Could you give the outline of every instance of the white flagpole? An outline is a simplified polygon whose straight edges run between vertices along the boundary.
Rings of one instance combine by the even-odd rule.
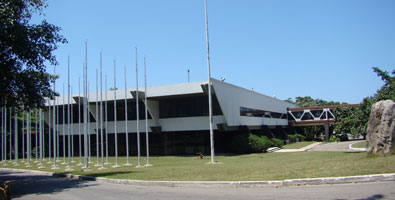
[[[56,148],[57,162],[60,162],[61,161],[59,157],[60,152],[59,149],[59,137],[60,139],[59,132],[59,106],[60,108],[59,102],[59,98],[61,97],[56,97],[58,103],[57,103],[58,105],[56,107]]]
[[[4,109],[2,106],[1,111],[1,157],[3,158],[1,158],[4,163]]]
[[[5,130],[4,126],[5,122],[5,113],[4,115],[5,111],[4,112],[5,108],[5,107],[2,107],[1,111],[2,123],[2,130],[1,128],[2,136],[2,143],[1,147],[2,153],[1,151],[2,161],[5,166],[6,165],[5,158]]]
[[[103,140],[103,103],[102,92],[103,94],[102,87],[102,52],[100,52],[100,127],[101,145],[101,167],[98,169],[105,169],[104,166],[104,157]]]
[[[105,164],[109,164],[108,159],[108,117],[107,106],[108,108],[107,103],[108,99],[107,98],[107,77],[105,74],[105,127],[106,131],[105,135],[106,151],[106,159]]]
[[[147,94],[148,96],[147,90],[147,86],[146,69],[146,57],[144,57],[144,75],[145,89],[144,93],[145,91],[145,121],[146,139],[146,154],[147,158],[146,161],[146,165],[144,166],[152,166],[149,162],[149,139],[148,122],[148,108]]]
[[[52,170],[53,169],[58,169],[56,165],[57,157],[57,149],[56,136],[57,132],[56,125],[56,112],[55,108],[56,102],[56,97],[54,97],[53,112],[53,130],[54,128],[53,135],[53,154],[54,162]],[[54,80],[54,84],[53,89],[55,93],[56,90],[56,80]],[[56,68],[54,65],[54,77],[56,74]]]
[[[118,164],[118,152],[117,129],[117,117],[116,100],[116,89],[117,91],[116,84],[116,63],[114,59],[114,128],[115,146],[115,166],[114,164],[113,168],[119,168],[120,166]]]
[[[7,107],[5,107],[4,110],[5,114],[4,115],[5,119],[4,117],[4,153],[3,151],[4,155],[4,163],[6,166],[7,162],[6,164],[7,158]]]
[[[87,41],[85,44],[85,66],[83,66],[84,71],[83,69],[84,75],[83,73],[84,79],[84,114],[83,112],[84,116],[84,165],[85,163],[84,169],[85,171],[89,170],[88,148],[87,137],[87,131],[88,122],[87,124],[88,112],[87,92],[87,51]]]
[[[32,167],[30,165],[30,154],[31,156],[30,152],[31,154],[30,149],[30,129],[31,125],[30,118],[30,109],[27,114],[27,142],[26,140],[27,144],[27,162],[26,167],[28,168]]]
[[[9,138],[9,161],[13,160],[12,159],[12,111],[11,107],[9,108],[10,116],[9,131],[9,135],[10,133]]]
[[[38,108],[36,108],[34,114],[35,112],[35,158],[36,156],[35,160],[36,164],[38,161],[38,118],[37,120],[38,116]],[[18,143],[14,143],[15,146]],[[16,134],[16,129],[14,131]],[[15,154],[16,152],[16,147],[15,149]],[[15,125],[16,127],[16,122]],[[15,139],[16,141],[16,136]],[[15,116],[16,118],[16,115]]]
[[[11,142],[11,123],[8,124],[10,125],[8,129],[8,133],[10,134],[9,139]],[[7,151],[7,150],[9,151],[9,149],[7,149],[7,145],[7,140],[5,140],[6,144],[5,149],[6,149],[5,154],[6,152],[6,156],[5,157],[7,162]],[[6,116],[6,120],[5,122],[7,127],[7,120],[8,116]],[[11,110],[9,111],[10,113],[10,123],[11,121]],[[8,159],[11,160],[11,157]],[[11,151],[9,152],[8,153],[11,153]],[[7,107],[6,110],[7,112]],[[8,109],[10,109],[9,107]],[[8,146],[10,146],[9,144]]]
[[[43,123],[42,114],[42,110],[40,107],[39,112],[39,126],[40,130],[39,135],[40,144],[39,142],[40,148],[40,163],[38,168],[40,169],[45,168],[43,165],[42,161],[43,159]]]
[[[71,113],[71,162],[74,163],[74,131],[73,127],[74,123],[73,110],[73,103],[72,105],[73,97],[72,99],[73,92],[73,88],[74,87],[70,86],[71,92],[71,101],[70,105]]]
[[[63,122],[62,134],[63,142],[63,163],[61,164],[65,165],[66,163],[65,156],[66,152],[65,147],[66,146],[65,141],[65,125],[66,127],[65,120],[65,86],[63,82],[63,104],[62,106],[63,110],[62,114],[63,118],[62,116]]]
[[[22,112],[22,162],[25,162],[25,111],[23,107]],[[44,152],[44,158],[45,156],[45,150]]]
[[[4,155],[3,159],[4,161],[4,165],[7,165],[7,161],[6,163],[7,159],[7,107],[5,107],[4,110],[4,142],[3,140],[4,146],[4,150],[3,155]]]
[[[137,141],[138,159],[138,163],[136,167],[141,167],[141,160],[140,143],[140,139],[139,122],[139,97],[138,80],[138,68],[137,51],[137,46],[136,49],[136,121],[137,137]]]
[[[49,98],[48,102],[49,100],[48,111],[48,129],[49,127],[48,136],[49,137],[48,142],[49,146],[48,147],[49,154],[48,161],[47,163],[51,163],[52,146],[51,139],[52,130],[51,119],[52,121],[51,114],[51,101]]]
[[[6,163],[7,159],[7,117],[8,119],[7,114],[7,107],[5,107],[4,110],[5,114],[4,115],[4,153],[3,151],[4,155],[4,162],[7,166],[7,161]]]
[[[81,106],[80,102],[81,98],[80,99],[81,94],[80,81],[80,76],[79,78],[79,85],[78,83],[79,89],[79,94],[78,99],[79,97],[78,104],[78,123],[79,139],[79,164],[77,165],[81,166],[82,165],[81,148]]]
[[[22,162],[26,161],[25,160],[25,136],[24,138],[25,132],[25,122],[24,109],[23,107],[22,114],[22,159],[23,157]],[[44,152],[44,158],[45,156],[45,150]]]
[[[66,171],[70,171],[74,169],[71,168],[71,159],[70,161],[71,153],[71,147],[70,149],[71,144],[70,135],[71,137],[70,128],[71,128],[70,125],[71,125],[70,122],[71,118],[70,117],[70,99],[71,95],[70,86],[70,56],[68,56],[68,89],[67,112],[67,116],[68,138],[68,167],[66,167]]]
[[[207,55],[208,75],[208,88],[209,108],[209,119],[210,135],[210,139],[211,155],[211,159],[210,163],[212,164],[215,163],[215,159],[214,158],[215,154],[214,147],[214,137],[213,128],[212,109],[212,103],[211,84],[212,86],[211,79],[210,59],[209,52],[209,43],[208,24],[207,4],[207,0],[205,0],[205,14],[206,34],[206,39]]]
[[[129,139],[128,134],[129,136],[128,129],[128,118],[127,101],[127,82],[126,78],[127,76],[126,65],[124,69],[125,86],[125,118],[125,128],[126,144],[126,164],[124,165],[128,166],[132,164],[129,163]]]
[[[99,161],[99,120],[98,103],[98,71],[96,68],[96,103],[95,101],[96,109],[95,115],[96,117],[96,148],[96,161],[97,161],[95,166],[100,166]]]
[[[91,126],[90,121],[91,123],[90,119],[91,119],[90,117],[91,113],[90,115],[89,105],[90,91],[90,87],[89,80],[87,86],[88,86],[87,91],[88,91],[87,94],[87,113],[88,117],[87,121],[88,125],[88,157],[89,163],[93,163],[91,161],[91,137],[90,130]]]
[[[13,109],[15,110],[14,115],[14,135],[15,133],[14,138],[14,157],[15,161],[14,165],[17,166],[19,166],[18,161],[18,123],[17,114],[18,110],[17,109]],[[37,147],[36,148],[37,150]]]

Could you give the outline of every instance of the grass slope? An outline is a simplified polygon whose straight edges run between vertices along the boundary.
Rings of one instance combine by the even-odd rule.
[[[351,146],[354,148],[366,148],[366,144],[367,146],[366,141],[362,141],[357,143],[356,143]]]
[[[209,157],[206,157],[202,160],[197,157],[179,156],[151,157],[150,161],[155,166],[151,167],[137,168],[134,166],[122,166],[122,168],[114,168],[110,167],[114,164],[114,158],[108,158],[112,165],[106,165],[107,169],[103,170],[99,170],[90,163],[91,171],[83,172],[79,166],[74,163],[74,171],[68,173],[92,176],[96,176],[121,179],[149,180],[192,181],[239,181],[278,180],[302,178],[331,177],[385,173],[395,173],[395,155],[379,156],[369,156],[365,153],[322,152],[301,152],[297,153],[274,153],[220,156],[215,158],[224,164],[208,165]],[[47,168],[42,171],[49,171],[64,172],[65,165],[60,165],[60,170],[50,170],[50,164],[46,164]],[[25,168],[23,163],[19,167],[15,167],[11,164],[2,167]],[[125,163],[125,158],[121,157],[118,162],[121,164]],[[37,164],[33,163],[34,168],[28,168],[37,170]],[[133,157],[132,164],[136,164],[136,158]]]
[[[297,149],[302,148],[311,144],[315,143],[315,141],[304,141],[302,142],[298,142],[286,145],[285,145],[281,148],[286,149]]]

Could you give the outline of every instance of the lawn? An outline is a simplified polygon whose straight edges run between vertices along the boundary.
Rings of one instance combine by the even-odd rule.
[[[367,145],[365,140],[360,142],[359,142],[352,145],[353,148],[366,148],[366,144]]]
[[[154,166],[150,167],[136,168],[136,157],[131,158],[131,163],[135,166],[123,166],[120,168],[114,168],[110,167],[114,164],[114,158],[108,158],[112,165],[106,165],[107,169],[103,170],[99,170],[94,165],[96,159],[91,159],[94,163],[90,164],[91,170],[86,172],[82,171],[80,166],[77,167],[78,157],[73,165],[74,171],[68,173],[83,175],[104,177],[122,179],[145,180],[153,180],[162,181],[166,180],[179,181],[241,181],[278,180],[304,178],[330,177],[373,174],[384,173],[395,173],[395,155],[379,156],[369,156],[365,153],[321,152],[300,152],[296,153],[269,153],[238,155],[218,156],[215,159],[223,164],[207,164],[210,159],[207,155],[203,160],[196,156],[175,156],[151,157],[151,162]],[[37,163],[33,163],[33,167],[28,169],[48,171],[54,171],[50,169],[50,164],[46,163],[46,169],[36,169]],[[23,162],[17,167],[15,167],[11,163],[3,167],[21,168],[25,168]],[[59,165],[60,169],[55,171],[63,173],[66,165]],[[120,164],[125,164],[125,156],[119,159]],[[145,159],[142,159],[142,164],[145,164]]]
[[[302,148],[311,144],[315,143],[315,141],[304,141],[302,142],[298,142],[290,144],[285,145],[281,148],[286,149],[297,149]]]

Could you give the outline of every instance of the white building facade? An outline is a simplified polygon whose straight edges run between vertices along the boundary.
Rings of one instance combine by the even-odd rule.
[[[209,152],[209,142],[208,91],[208,81],[148,87],[146,93],[143,88],[139,88],[139,134],[145,134],[145,105],[148,110],[148,131],[150,135],[150,147],[153,154],[165,155],[170,154],[193,154],[199,152]],[[271,137],[286,137],[288,125],[287,109],[296,107],[295,105],[246,89],[218,80],[212,79],[213,107],[213,127],[215,134],[216,152],[230,152],[232,147],[229,147],[229,137],[242,132],[260,132]],[[115,129],[115,125],[118,136],[119,146],[121,154],[125,148],[125,142],[126,123],[129,136],[130,154],[136,153],[136,134],[137,130],[136,107],[136,89],[126,89],[126,97],[125,90],[112,91],[102,92],[103,100],[102,104],[104,133],[108,134],[110,139],[108,141],[109,146],[113,146]],[[70,130],[74,140],[78,139],[78,135],[83,133],[83,103],[84,95],[72,95],[69,103],[67,95],[64,99],[62,96],[50,101],[50,105],[55,105],[56,120],[53,128],[53,106],[50,107],[50,112],[46,112],[44,117],[49,127],[61,136]],[[88,122],[92,145],[99,145],[100,141],[96,142],[96,122],[100,121],[100,99],[100,94],[89,93],[89,109],[90,117]],[[72,107],[69,130],[68,111],[68,103]],[[125,98],[127,102],[127,120],[125,120]],[[117,119],[115,123],[114,100],[116,101],[116,113]],[[142,150],[145,144],[144,137],[141,137]],[[63,106],[65,110],[63,121]],[[145,101],[145,95],[147,95],[147,101]]]

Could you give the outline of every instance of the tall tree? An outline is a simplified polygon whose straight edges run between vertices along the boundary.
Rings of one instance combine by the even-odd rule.
[[[59,34],[60,28],[51,24],[44,20],[39,24],[33,24],[29,23],[33,13],[42,14],[42,9],[46,7],[47,5],[45,0],[0,0],[0,95],[0,106],[7,104],[7,106],[22,106],[29,107],[42,106],[44,102],[44,97],[52,97],[56,94],[50,88],[51,83],[56,77],[49,75],[46,71],[46,64],[57,65],[56,56],[52,53],[58,48],[58,44],[67,42],[65,38]]]
[[[380,88],[374,96],[374,97],[376,100],[377,101],[390,99],[395,101],[395,70],[394,70],[391,72],[392,76],[388,73],[390,72],[383,71],[380,69],[376,67],[373,67],[374,72],[384,81],[384,85]]]
[[[380,69],[374,66],[373,71],[384,81],[384,85],[372,96],[364,98],[359,106],[351,107],[339,108],[335,110],[336,121],[335,126],[335,131],[339,133],[350,133],[354,135],[361,134],[365,136],[372,105],[377,102],[383,100],[389,99],[395,101],[395,70],[392,71],[392,76],[387,72]]]

